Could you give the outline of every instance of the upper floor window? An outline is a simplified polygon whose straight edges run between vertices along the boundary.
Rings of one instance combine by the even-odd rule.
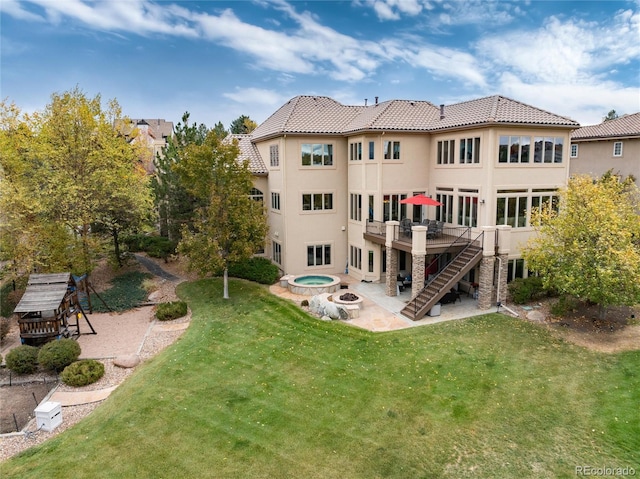
[[[571,147],[570,157],[573,158],[577,158],[578,156],[578,145],[576,144],[572,144]]]
[[[375,143],[372,141],[370,141],[369,144],[369,160],[374,160]]]
[[[620,142],[614,142],[613,149],[613,155],[614,157],[618,157],[622,156],[623,150],[623,142],[619,141]]]
[[[333,166],[333,144],[302,144],[301,150],[302,164],[304,166]]]
[[[357,221],[362,221],[362,195],[356,194],[350,194],[350,219]]]
[[[390,160],[388,159],[396,160],[400,159],[400,141],[384,141],[384,159]]]
[[[474,189],[461,189],[458,198],[458,225],[475,227],[477,226],[478,204],[478,190]]]
[[[453,195],[451,192],[454,190],[448,188],[436,189],[436,200],[442,204],[440,206],[436,206],[436,220],[451,223],[453,222]]]
[[[333,210],[333,194],[329,193],[316,193],[314,194],[302,194],[302,201],[303,211]]]
[[[273,167],[278,167],[279,165],[279,147],[276,143],[276,145],[270,145],[270,166]]]
[[[461,164],[466,163],[479,163],[480,145],[480,137],[474,138],[460,139],[460,155],[459,159]]]
[[[453,164],[455,157],[455,140],[446,140],[444,141],[438,141],[437,146],[437,164]]]
[[[405,204],[401,204],[400,201],[408,197],[406,194],[391,194],[389,195],[384,195],[383,200],[383,221],[387,221],[392,220],[398,221],[401,219],[406,217],[407,205]]]
[[[280,210],[280,194],[276,192],[272,192],[271,195],[271,208],[275,210]]]
[[[349,146],[350,150],[350,154],[349,157],[350,161],[358,161],[362,160],[362,143],[360,142],[356,142],[354,143],[350,143]]]
[[[561,137],[535,137],[534,162],[539,163],[543,162],[546,163],[562,163],[563,159],[563,147],[564,139]]]
[[[528,206],[528,190],[498,190],[497,204],[496,209],[496,225],[509,225],[513,227],[525,227],[526,223]]]

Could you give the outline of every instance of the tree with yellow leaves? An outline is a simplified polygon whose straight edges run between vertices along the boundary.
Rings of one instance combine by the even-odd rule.
[[[640,304],[640,201],[637,187],[631,178],[623,180],[609,173],[596,180],[589,176],[578,176],[570,179],[567,187],[560,193],[560,207],[558,211],[546,207],[532,210],[532,224],[537,224],[538,234],[530,240],[523,252],[529,268],[540,275],[546,287],[599,305],[599,319],[605,319],[608,306]]]

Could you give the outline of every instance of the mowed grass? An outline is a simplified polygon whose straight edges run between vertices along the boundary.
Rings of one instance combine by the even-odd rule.
[[[222,300],[222,283],[215,278],[182,285],[179,292],[193,310],[192,326],[178,342],[137,370],[105,403],[74,428],[0,465],[1,478],[244,478],[461,478],[575,477],[575,466],[640,468],[640,351],[613,355],[598,354],[559,341],[539,327],[498,314],[387,333],[371,333],[337,322],[321,322],[268,292],[266,288],[240,280],[230,280],[230,300]]]

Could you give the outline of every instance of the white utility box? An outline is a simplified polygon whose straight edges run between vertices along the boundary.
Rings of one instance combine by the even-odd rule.
[[[47,401],[41,404],[34,410],[37,428],[49,432],[53,430],[62,423],[62,412],[60,403]]]
[[[439,316],[441,313],[441,303],[436,303],[427,314],[431,317]]]

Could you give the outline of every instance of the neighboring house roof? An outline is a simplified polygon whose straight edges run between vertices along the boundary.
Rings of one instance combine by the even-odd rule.
[[[426,132],[470,126],[496,123],[526,125],[541,125],[576,128],[580,125],[575,121],[499,95],[488,97],[446,106],[440,108],[427,101],[392,100],[368,106],[346,106],[328,97],[316,96],[297,96],[290,100],[254,130],[252,139],[259,140],[285,134],[351,134],[361,131],[419,131]]]
[[[172,136],[174,128],[173,122],[167,121],[163,119],[150,119],[130,119],[130,121],[136,125],[141,125],[147,124],[150,130],[153,130],[153,136],[157,138],[167,138]]]
[[[252,173],[259,176],[267,175],[268,171],[256,146],[251,141],[253,135],[247,134],[230,134],[223,140],[228,142],[234,140],[234,139],[238,141],[238,145],[240,152],[238,159],[241,161],[248,160],[249,162],[249,168]]]
[[[601,139],[625,137],[640,137],[640,112],[637,113],[624,115],[618,118],[604,121],[600,124],[582,127],[571,133],[571,140],[584,140]]]

